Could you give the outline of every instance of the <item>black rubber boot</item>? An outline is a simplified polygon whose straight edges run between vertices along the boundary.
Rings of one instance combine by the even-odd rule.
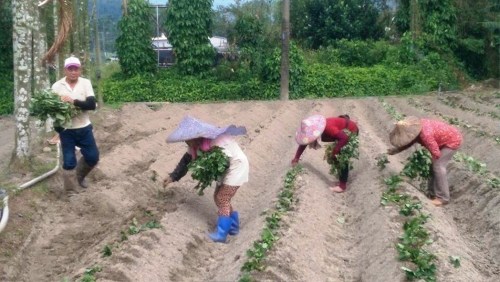
[[[85,178],[88,174],[93,168],[87,164],[83,158],[80,158],[77,164],[76,171],[77,180],[80,186],[84,188],[88,188],[88,185],[85,179]]]

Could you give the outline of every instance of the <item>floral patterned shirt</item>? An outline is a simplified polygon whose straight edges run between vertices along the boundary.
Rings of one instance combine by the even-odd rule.
[[[419,136],[421,144],[429,150],[434,160],[435,159],[439,159],[441,155],[440,148],[447,147],[455,150],[459,148],[462,142],[462,136],[458,129],[446,123],[437,120],[425,119],[421,119],[422,128]]]

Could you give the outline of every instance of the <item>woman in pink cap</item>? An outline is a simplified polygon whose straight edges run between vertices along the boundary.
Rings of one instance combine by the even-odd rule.
[[[208,236],[215,242],[225,242],[228,235],[237,235],[239,232],[239,213],[232,208],[231,201],[239,187],[248,181],[249,175],[249,163],[246,156],[232,136],[246,134],[246,128],[232,125],[225,127],[218,127],[198,120],[187,115],[181,122],[176,130],[168,136],[167,143],[180,142],[185,142],[188,146],[188,150],[184,155],[174,170],[164,179],[163,186],[165,187],[172,182],[178,181],[188,173],[188,166],[191,161],[197,158],[198,151],[208,151],[214,146],[219,146],[229,159],[229,167],[224,175],[222,180],[217,183],[214,195],[214,200],[218,210],[217,230]]]
[[[296,141],[299,145],[294,158],[292,160],[292,166],[296,165],[307,146],[314,149],[318,149],[321,147],[317,139],[321,137],[321,142],[333,142],[337,141],[335,146],[332,151],[332,159],[335,161],[342,148],[348,143],[349,137],[346,130],[357,135],[359,131],[356,123],[350,119],[349,115],[342,115],[338,117],[334,117],[326,118],[321,115],[314,115],[302,120],[300,128],[296,131]],[[349,171],[349,166],[342,168],[339,175],[339,184],[329,189],[333,192],[340,193],[346,191]]]
[[[450,194],[448,184],[446,166],[461,145],[462,141],[462,136],[458,129],[448,124],[441,121],[428,119],[421,119],[410,115],[403,120],[397,122],[394,128],[390,134],[390,143],[395,147],[388,150],[388,154],[393,155],[405,150],[409,148],[416,143],[420,144],[430,151],[432,158],[432,176],[429,182],[429,193],[432,198],[432,203],[436,206],[441,206],[447,204],[450,200]]]

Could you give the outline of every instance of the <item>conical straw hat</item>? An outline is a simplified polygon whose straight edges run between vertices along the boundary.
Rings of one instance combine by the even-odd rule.
[[[167,143],[181,142],[198,138],[216,139],[219,136],[224,134],[231,135],[243,135],[247,133],[246,128],[242,126],[238,127],[234,125],[230,125],[225,127],[218,127],[214,125],[198,120],[190,116],[186,116],[180,123],[176,129],[167,137]]]
[[[394,128],[390,134],[390,143],[394,146],[399,148],[409,144],[411,142],[420,134],[422,128],[421,124],[420,119],[414,116],[409,116],[404,119],[396,123]]]

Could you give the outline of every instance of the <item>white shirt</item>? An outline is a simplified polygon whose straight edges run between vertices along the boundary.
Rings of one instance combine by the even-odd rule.
[[[66,80],[66,77],[65,77],[55,82],[52,86],[52,90],[60,96],[69,96],[73,99],[85,101],[87,97],[95,96],[90,80],[80,77],[72,90]],[[88,111],[83,111],[73,118],[71,124],[65,124],[63,128],[71,129],[82,128],[89,125],[91,123],[89,118]]]
[[[230,136],[224,135],[213,140],[211,143],[212,146],[217,146],[221,147],[224,153],[229,157],[230,163],[228,170],[222,181],[223,184],[231,186],[240,186],[247,182],[249,178],[249,164],[248,160],[246,156],[237,143]]]

